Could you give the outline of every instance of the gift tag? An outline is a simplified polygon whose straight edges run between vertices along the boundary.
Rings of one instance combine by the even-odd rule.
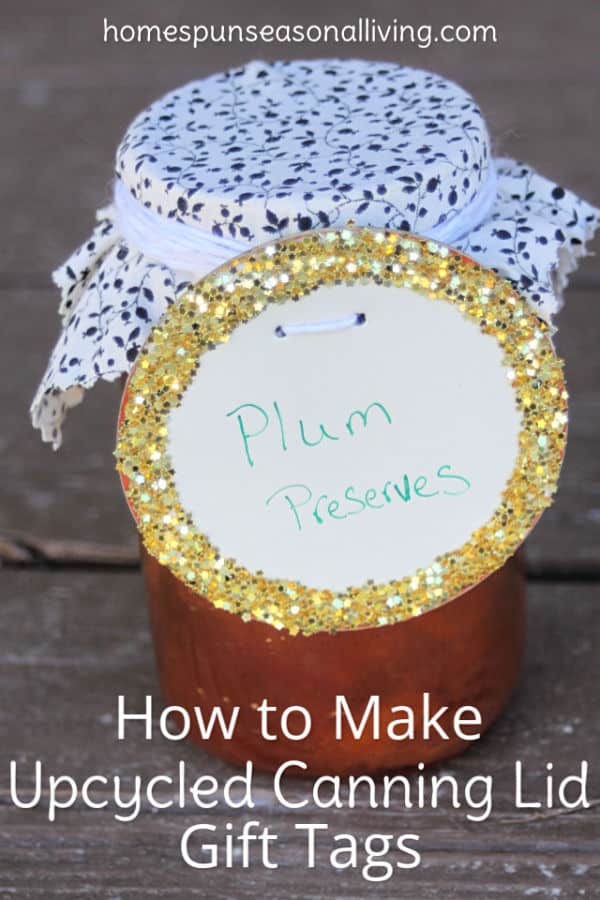
[[[183,296],[156,328],[131,375],[123,405],[117,453],[129,500],[148,550],[195,590],[220,607],[282,627],[306,632],[387,624],[440,605],[489,575],[515,551],[553,495],[564,450],[567,400],[560,367],[545,326],[508,283],[447,247],[404,234],[352,228],[312,233],[267,246],[210,275]]]

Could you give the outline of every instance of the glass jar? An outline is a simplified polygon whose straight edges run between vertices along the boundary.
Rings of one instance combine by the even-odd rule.
[[[419,617],[383,627],[297,636],[260,622],[244,622],[240,617],[217,608],[190,589],[142,548],[142,561],[162,696],[167,704],[184,707],[193,714],[196,705],[209,717],[214,707],[221,707],[226,715],[236,706],[240,708],[234,740],[225,740],[217,729],[207,742],[193,729],[190,736],[205,748],[232,763],[242,765],[249,759],[260,769],[273,770],[289,759],[303,760],[310,773],[372,773],[441,760],[464,750],[469,745],[448,728],[449,741],[432,730],[429,740],[422,737],[423,696],[428,693],[431,711],[448,705],[450,717],[462,706],[474,706],[481,714],[481,733],[489,728],[506,704],[518,678],[525,634],[526,598],[523,558],[520,552],[484,581],[448,603]],[[264,699],[281,713],[287,706],[302,705],[311,714],[311,732],[304,740],[289,740],[276,728],[277,741],[267,741],[260,735],[257,709]],[[376,696],[380,705],[380,738],[373,734],[373,717],[358,740],[347,724],[339,741],[335,735],[337,694],[345,697],[355,723],[360,723],[370,698]],[[409,706],[415,712],[415,739],[395,740],[387,735],[387,725],[401,715],[396,706]],[[303,720],[291,718],[290,728],[301,728]]]

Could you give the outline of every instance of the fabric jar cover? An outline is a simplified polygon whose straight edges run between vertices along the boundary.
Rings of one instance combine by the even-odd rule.
[[[568,190],[545,179],[524,164],[503,158],[493,160],[486,125],[474,100],[460,87],[435,74],[391,64],[351,60],[317,60],[308,62],[253,63],[191,83],[159,99],[132,122],[116,154],[116,188],[143,213],[199,230],[231,257],[245,249],[304,230],[346,224],[403,230],[432,237],[477,206],[477,197],[492,186],[491,203],[451,245],[512,281],[548,323],[560,307],[562,290],[599,221],[598,211]],[[216,266],[212,256],[198,257],[197,263],[175,267],[169,257],[125,235],[117,203],[97,211],[98,224],[91,236],[53,276],[62,293],[63,329],[31,408],[33,424],[57,449],[65,414],[100,377],[111,382],[130,370],[153,325],[189,283],[200,279]]]

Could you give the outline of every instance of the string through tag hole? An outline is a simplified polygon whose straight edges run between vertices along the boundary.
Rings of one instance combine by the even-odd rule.
[[[276,337],[283,338],[294,335],[302,334],[339,331],[358,326],[363,326],[366,322],[366,314],[361,312],[340,318],[311,322],[289,323],[285,325],[278,325],[274,332]]]

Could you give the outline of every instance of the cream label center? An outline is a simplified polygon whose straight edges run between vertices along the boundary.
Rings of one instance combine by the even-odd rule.
[[[321,286],[301,299],[272,305],[232,333],[229,340],[205,355],[178,405],[168,417],[168,445],[179,499],[195,524],[224,555],[269,578],[293,579],[316,588],[342,591],[351,585],[399,579],[464,544],[493,514],[516,464],[521,417],[499,344],[453,306],[405,287],[364,284]]]

